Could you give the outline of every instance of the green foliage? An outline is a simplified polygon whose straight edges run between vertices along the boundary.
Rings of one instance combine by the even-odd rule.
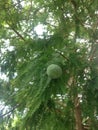
[[[98,96],[98,58],[97,43],[98,39],[97,35],[98,31],[97,25],[98,13],[98,0],[87,1],[83,0],[74,1],[76,0],[65,1],[57,0],[52,1],[36,0],[25,0],[21,1],[19,0],[13,1],[9,0],[5,0],[0,2],[0,28],[0,49],[1,47],[0,56],[1,56],[0,63],[1,78],[0,81],[0,101],[4,103],[5,106],[8,106],[7,113],[1,113],[0,117],[4,120],[1,121],[0,129],[7,130],[13,129],[23,130],[21,129],[28,130],[75,130],[76,128],[75,110],[76,106],[75,101],[76,97],[78,97],[79,104],[81,108],[81,115],[82,121],[88,118],[91,120],[90,127],[93,130],[98,129],[98,118],[97,120],[98,112],[98,102],[97,104]],[[42,25],[44,29],[42,35],[38,35],[35,29],[38,25]],[[51,73],[50,68],[52,64],[52,71]],[[6,79],[3,79],[3,76],[6,76]]]

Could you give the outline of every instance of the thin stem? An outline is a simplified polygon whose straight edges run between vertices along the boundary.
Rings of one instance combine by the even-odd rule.
[[[4,114],[0,115],[0,117],[3,117],[13,112],[19,105],[18,103],[16,106],[9,111]]]

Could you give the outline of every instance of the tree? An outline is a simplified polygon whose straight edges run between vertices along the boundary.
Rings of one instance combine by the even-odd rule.
[[[1,113],[3,125],[0,126],[2,130],[3,129],[10,130],[8,129],[41,130],[94,130],[98,129],[98,102],[97,104],[98,96],[98,69],[97,65],[98,57],[98,53],[97,49],[98,45],[98,4],[97,0],[77,0],[79,1],[71,0],[52,0],[48,1],[40,0],[22,0],[24,1],[18,0],[15,1],[7,0],[0,3],[0,10],[1,14],[0,18],[1,28],[0,32],[1,54],[1,76],[3,75],[7,76],[5,80],[1,78],[0,94],[2,95],[0,98],[4,105],[9,107],[8,108],[5,113]],[[39,25],[43,27],[43,31],[42,35],[38,35],[35,28]],[[47,68],[52,64],[52,71],[48,73]],[[57,67],[53,67],[54,64]],[[52,73],[52,76],[49,74]]]

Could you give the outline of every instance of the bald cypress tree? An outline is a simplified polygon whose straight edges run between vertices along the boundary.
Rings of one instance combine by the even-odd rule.
[[[48,1],[40,0],[33,0],[23,1],[19,0],[13,1],[8,0],[0,2],[0,24],[1,28],[0,33],[1,59],[0,67],[1,69],[0,91],[0,95],[1,104],[7,107],[6,110],[1,108],[0,120],[1,124],[1,129],[10,130],[10,129],[25,130],[92,130],[96,130],[98,127],[98,102],[97,104],[98,96],[98,52],[98,20],[98,4],[97,0],[88,1],[82,0],[77,1],[73,0],[53,0]]]

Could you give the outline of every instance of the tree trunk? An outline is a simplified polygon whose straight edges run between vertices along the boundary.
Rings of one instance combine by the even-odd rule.
[[[78,96],[75,98],[74,105],[74,113],[76,126],[76,130],[84,130],[82,123],[81,111],[80,104]]]

